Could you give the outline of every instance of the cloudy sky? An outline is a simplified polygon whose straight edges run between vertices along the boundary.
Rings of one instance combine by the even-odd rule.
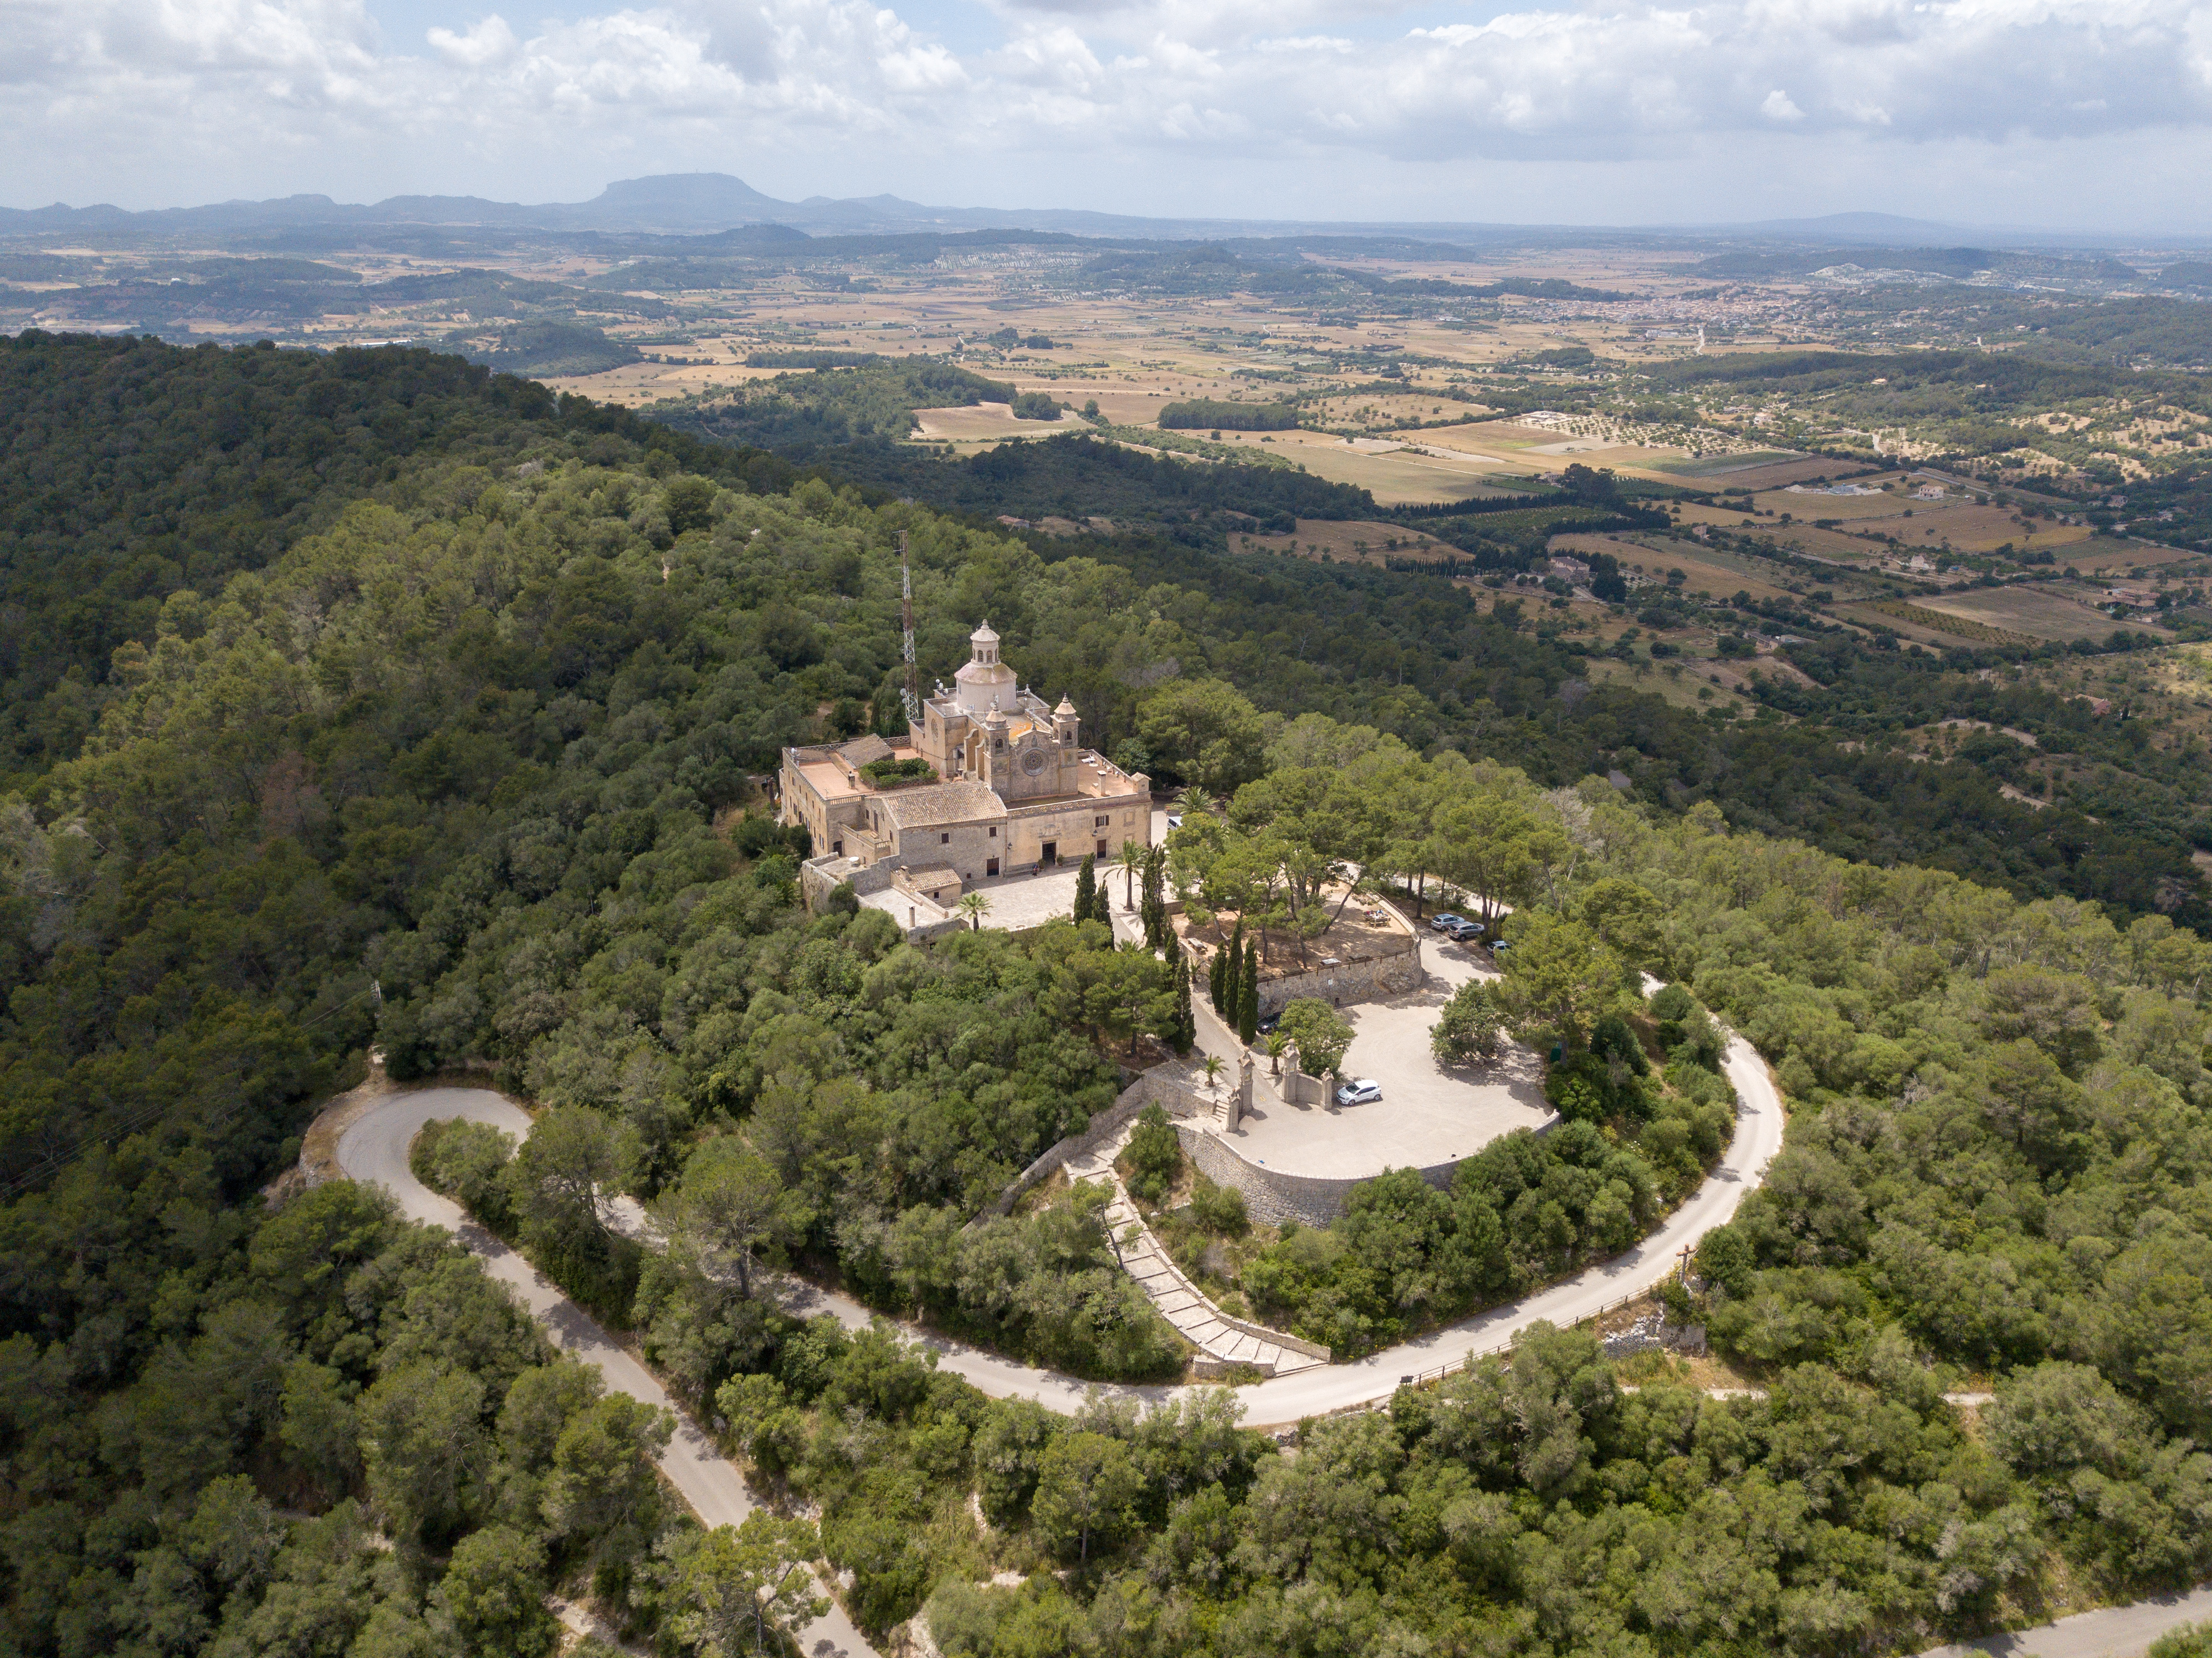
[[[157,206],[314,191],[356,201],[412,191],[529,201],[586,199],[611,179],[672,171],[724,170],[775,196],[895,194],[937,203],[1248,216],[1634,223],[1708,222],[1869,209],[1975,224],[2212,234],[2212,0],[1723,0],[1669,5],[1601,0],[698,0],[625,7],[607,0],[0,0],[0,203]]]

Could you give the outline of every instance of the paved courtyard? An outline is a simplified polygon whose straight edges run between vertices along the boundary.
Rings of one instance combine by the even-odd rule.
[[[1344,1063],[1346,1077],[1371,1078],[1382,1084],[1382,1100],[1352,1108],[1286,1106],[1264,1092],[1265,1060],[1255,1080],[1255,1108],[1228,1139],[1242,1156],[1272,1169],[1291,1175],[1342,1179],[1370,1176],[1389,1168],[1427,1167],[1467,1157],[1514,1128],[1537,1128],[1554,1118],[1541,1092],[1542,1065],[1534,1053],[1514,1044],[1496,1063],[1448,1071],[1437,1064],[1429,1048],[1429,1034],[1452,991],[1473,978],[1497,976],[1465,947],[1429,936],[1420,947],[1428,982],[1419,993],[1342,1010],[1357,1031]]]
[[[981,922],[984,928],[1021,932],[1072,914],[1080,864],[1068,864],[1049,872],[986,878],[964,889],[986,894],[991,906]],[[931,924],[957,914],[902,891],[892,890],[866,896],[860,902],[866,906],[884,910],[902,926]],[[1109,865],[1104,872],[1111,899],[1116,939],[1127,940],[1142,938],[1142,927],[1135,912],[1122,908],[1127,879],[1117,865]],[[1141,898],[1141,880],[1136,892]]]

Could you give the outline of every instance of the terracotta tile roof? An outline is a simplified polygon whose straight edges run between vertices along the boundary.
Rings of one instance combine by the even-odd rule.
[[[1006,805],[988,786],[972,780],[908,787],[874,797],[875,804],[888,822],[899,829],[989,821],[1006,816]]]
[[[865,765],[891,757],[894,752],[890,744],[880,735],[868,734],[840,746],[836,751],[842,758],[856,767]]]

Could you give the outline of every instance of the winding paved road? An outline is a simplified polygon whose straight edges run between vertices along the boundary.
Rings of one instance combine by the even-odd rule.
[[[1720,1166],[1698,1190],[1638,1247],[1515,1303],[1504,1305],[1360,1360],[1279,1377],[1239,1389],[1250,1425],[1270,1428],[1387,1399],[1405,1377],[1508,1345],[1520,1331],[1541,1320],[1568,1326],[1655,1285],[1676,1266],[1680,1251],[1728,1220],[1783,1145],[1784,1107],[1765,1066],[1747,1041],[1732,1041],[1724,1066],[1740,1098],[1736,1132]],[[526,1135],[530,1121],[517,1106],[486,1090],[439,1089],[393,1096],[370,1108],[341,1139],[337,1161],[349,1176],[382,1183],[398,1195],[405,1213],[458,1231],[496,1276],[514,1286],[566,1346],[595,1341],[628,1371],[607,1368],[611,1383],[640,1397],[666,1400],[649,1376],[527,1265],[465,1218],[459,1206],[420,1185],[407,1167],[407,1145],[425,1121],[462,1116]],[[1062,1413],[1073,1413],[1097,1386],[917,1330],[906,1333],[939,1356],[939,1369],[961,1376],[991,1397],[1030,1397]],[[877,1315],[842,1294],[787,1278],[779,1296],[788,1310],[805,1316],[829,1311],[848,1327],[864,1328]],[[1161,1400],[1182,1390],[1164,1387],[1126,1387],[1106,1390],[1143,1399]],[[708,1448],[705,1460],[728,1467]]]
[[[337,1147],[338,1165],[349,1178],[386,1187],[407,1218],[446,1228],[483,1261],[487,1273],[512,1290],[563,1351],[599,1368],[611,1389],[671,1411],[678,1425],[659,1467],[706,1527],[740,1524],[756,1506],[738,1470],[722,1456],[644,1366],[524,1259],[466,1217],[459,1206],[421,1184],[409,1167],[408,1149],[419,1129],[432,1121],[461,1119],[489,1124],[521,1138],[532,1126],[526,1114],[501,1096],[484,1090],[438,1088],[396,1094],[373,1105],[343,1133]],[[877,1658],[876,1652],[834,1601],[828,1614],[802,1631],[801,1649],[817,1658]]]
[[[1540,1318],[1565,1326],[1655,1284],[1673,1267],[1676,1252],[1728,1220],[1782,1145],[1784,1108],[1763,1061],[1741,1038],[1731,1042],[1725,1067],[1741,1097],[1736,1133],[1720,1169],[1650,1238],[1636,1249],[1513,1305],[1500,1308],[1364,1360],[1275,1379],[1239,1390],[1253,1426],[1273,1426],[1389,1397],[1401,1377],[1498,1345]],[[342,1135],[337,1161],[348,1177],[386,1186],[408,1217],[450,1230],[520,1297],[562,1349],[599,1367],[611,1388],[673,1411],[680,1425],[661,1467],[706,1525],[736,1524],[755,1506],[740,1474],[682,1412],[649,1372],[526,1261],[467,1218],[457,1205],[423,1187],[408,1167],[407,1148],[425,1122],[453,1118],[485,1122],[522,1137],[531,1123],[519,1107],[489,1090],[443,1088],[396,1094],[374,1103]],[[2159,1636],[2184,1624],[2212,1618],[2212,1588],[2076,1615],[2042,1627],[1936,1649],[1921,1658],[2138,1658]],[[1096,1387],[908,1327],[905,1333],[939,1356],[939,1369],[961,1376],[991,1397],[1026,1397],[1071,1414]],[[804,1315],[829,1311],[848,1327],[865,1328],[875,1315],[848,1297],[787,1278],[777,1287],[787,1309]],[[837,1607],[804,1633],[809,1654],[874,1658],[874,1650]],[[1107,1389],[1151,1400],[1182,1391],[1164,1387]]]

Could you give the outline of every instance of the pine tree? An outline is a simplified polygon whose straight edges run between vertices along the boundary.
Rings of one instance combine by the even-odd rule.
[[[1239,999],[1237,1023],[1239,1041],[1249,1047],[1256,1040],[1259,1012],[1258,982],[1258,951],[1256,939],[1249,946],[1243,969],[1238,976]]]
[[[1176,953],[1176,1006],[1173,1045],[1178,1054],[1188,1053],[1195,1042],[1195,1025],[1188,957],[1179,950]]]
[[[1097,884],[1093,856],[1085,854],[1079,867],[1072,918],[1079,924],[1094,919]]]

